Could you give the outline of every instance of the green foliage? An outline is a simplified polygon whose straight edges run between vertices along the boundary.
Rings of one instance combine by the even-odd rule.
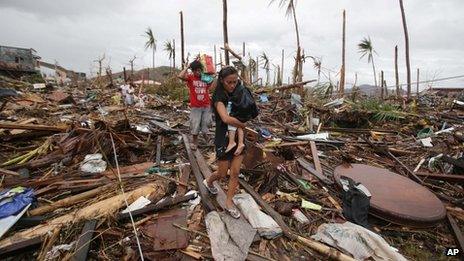
[[[351,105],[352,110],[368,112],[371,116],[371,119],[375,121],[397,121],[401,119],[405,119],[407,116],[411,116],[415,115],[408,112],[403,111],[399,105],[388,103],[382,102],[381,100],[373,99],[367,99],[356,102],[353,102],[345,100],[345,102]]]
[[[156,44],[157,40],[155,39],[154,34],[151,28],[149,27],[148,27],[145,33],[145,34],[147,38],[147,42],[145,44],[145,48],[148,49],[150,48],[156,51]]]
[[[35,83],[45,83],[45,81],[42,76],[39,72],[34,73],[29,75],[22,76],[21,79],[23,81],[34,84]]]
[[[358,45],[359,52],[361,53],[361,58],[362,58],[367,55],[368,61],[368,63],[370,63],[373,57],[373,53],[376,51],[373,48],[372,42],[370,38],[370,37],[368,38],[364,38]]]
[[[177,77],[173,76],[164,81],[161,86],[153,86],[147,87],[147,92],[151,94],[155,94],[161,96],[166,97],[171,100],[186,102],[189,100],[188,89],[185,84],[185,83],[180,80]]]

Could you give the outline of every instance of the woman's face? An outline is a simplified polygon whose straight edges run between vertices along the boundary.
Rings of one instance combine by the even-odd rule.
[[[238,76],[237,74],[233,74],[225,77],[222,81],[223,85],[225,89],[228,93],[232,93],[234,90],[238,82]]]

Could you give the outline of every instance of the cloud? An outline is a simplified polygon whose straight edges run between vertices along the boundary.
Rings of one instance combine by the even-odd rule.
[[[16,0],[12,1],[0,1],[0,30],[3,36],[0,44],[35,48],[45,61],[57,61],[63,66],[84,72],[95,71],[95,63],[91,62],[104,53],[108,57],[105,66],[109,65],[116,71],[128,66],[128,60],[136,54],[136,68],[151,66],[151,52],[144,49],[145,38],[143,34],[148,25],[152,28],[158,41],[158,50],[156,54],[156,64],[170,64],[162,46],[166,40],[176,39],[177,56],[180,60],[180,44],[179,11],[184,11],[186,51],[192,54],[207,52],[212,54],[214,44],[219,48],[223,41],[222,28],[222,1],[142,0],[131,1],[113,0],[71,0],[67,1],[51,0],[32,1]],[[331,70],[333,80],[341,65],[341,36],[342,10],[347,9],[347,82],[353,83],[357,73],[359,83],[373,83],[372,67],[365,59],[361,60],[356,46],[363,37],[370,36],[379,55],[375,56],[376,68],[385,71],[387,83],[394,83],[394,45],[399,47],[400,82],[405,82],[404,39],[400,10],[397,1],[376,1],[348,0],[325,2],[318,0],[297,1],[296,7],[301,43],[307,55],[322,57],[323,66]],[[438,71],[441,77],[463,74],[464,62],[461,58],[464,53],[464,21],[460,11],[464,9],[464,2],[459,0],[433,1],[407,0],[405,4],[410,40],[412,73],[419,67],[424,78]],[[293,20],[285,17],[285,10],[279,8],[277,2],[269,6],[269,1],[261,0],[256,1],[235,0],[229,1],[228,12],[229,42],[239,54],[245,41],[247,52],[255,57],[265,52],[274,64],[281,64],[281,50],[285,49],[285,79],[290,75],[296,43]],[[305,79],[317,78],[310,59],[303,67]],[[463,81],[459,79],[440,83],[443,86],[462,86]]]

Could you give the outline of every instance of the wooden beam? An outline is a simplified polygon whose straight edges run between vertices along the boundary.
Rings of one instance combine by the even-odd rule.
[[[95,229],[97,222],[97,220],[93,219],[85,222],[84,226],[77,242],[76,247],[77,250],[73,257],[72,261],[83,261],[87,260],[87,257],[90,245],[91,240],[92,240]]]
[[[419,172],[416,172],[416,175],[427,179],[439,180],[448,182],[464,184],[464,176],[460,175],[442,174],[435,174]]]
[[[184,183],[188,183],[191,170],[190,165],[184,164],[180,166],[179,165],[180,179],[179,177],[180,182]],[[178,195],[184,195],[186,192],[188,187],[181,185],[177,187],[177,191]]]
[[[45,214],[55,210],[59,208],[70,206],[82,201],[96,196],[101,194],[106,190],[112,186],[109,183],[108,185],[102,186],[92,190],[88,191],[72,196],[65,198],[55,202],[52,204],[33,209],[34,210],[29,211],[29,216],[36,216]]]
[[[204,207],[205,207],[206,212],[209,212],[215,209],[215,208],[212,202],[206,187],[203,184],[203,177],[200,171],[198,164],[190,147],[190,144],[187,135],[183,134],[182,135],[182,139],[183,137],[184,144],[190,163],[191,168],[196,180],[198,189],[200,193],[202,202]]]
[[[317,147],[315,141],[310,141],[310,143],[311,151],[315,167],[317,172],[319,172],[322,176],[323,174],[323,172],[321,164],[319,159]]]
[[[156,157],[156,166],[160,166],[161,154],[161,149],[162,135],[158,135],[157,140]]]
[[[448,220],[454,235],[456,242],[459,246],[461,251],[463,251],[464,249],[464,237],[457,223],[453,217],[448,213],[447,214],[447,218]]]
[[[1,168],[0,169],[0,175],[7,175],[19,177],[20,175],[20,174],[14,171],[8,170]]]
[[[198,196],[195,194],[190,194],[188,195],[178,196],[174,198],[169,198],[157,204],[150,204],[143,208],[137,210],[131,211],[132,216],[135,217],[143,214],[156,212],[170,206],[176,205],[176,204],[196,198]],[[118,220],[122,220],[126,219],[130,217],[129,213],[122,213],[118,214]]]
[[[332,185],[333,183],[333,181],[329,179],[324,175],[319,172],[313,168],[311,166],[304,158],[298,158],[297,161],[303,169],[304,169],[310,173],[315,176],[326,185]]]
[[[0,256],[5,257],[8,255],[14,255],[19,251],[23,252],[26,250],[25,249],[39,246],[43,241],[43,237],[39,236],[31,238],[9,245],[0,248]]]
[[[68,126],[51,126],[43,125],[25,124],[5,123],[1,122],[3,123],[0,123],[0,128],[3,129],[14,129],[33,130],[41,130],[45,131],[62,132],[66,132],[68,128]]]

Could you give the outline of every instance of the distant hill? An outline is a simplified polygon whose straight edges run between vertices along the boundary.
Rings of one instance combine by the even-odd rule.
[[[159,82],[163,82],[166,80],[173,74],[175,75],[179,73],[180,69],[173,69],[172,67],[166,66],[161,66],[159,67],[154,68],[156,69],[150,68],[146,68],[138,70],[134,70],[133,76],[133,80],[135,81],[144,79],[146,80],[147,79],[147,75],[149,75],[149,79],[152,80]],[[113,80],[118,81],[118,80],[123,81],[124,73],[123,71],[120,72],[112,73]],[[129,77],[131,76],[131,72],[130,69],[126,69],[126,76]]]

